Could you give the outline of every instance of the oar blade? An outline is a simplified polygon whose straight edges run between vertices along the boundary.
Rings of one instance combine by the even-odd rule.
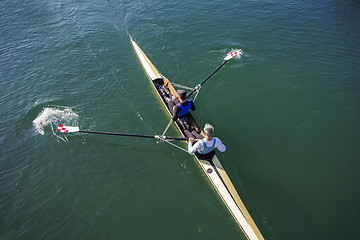
[[[225,60],[229,60],[235,57],[240,58],[243,53],[244,52],[240,49],[237,49],[233,50],[227,54],[227,56],[223,59]]]
[[[77,132],[81,131],[79,129],[79,127],[74,127],[68,126],[58,125],[58,127],[56,131],[64,133],[70,133]]]

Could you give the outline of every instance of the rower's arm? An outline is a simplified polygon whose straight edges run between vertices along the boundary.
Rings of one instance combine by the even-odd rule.
[[[189,142],[188,145],[188,150],[189,154],[193,154],[197,151],[200,150],[201,152],[204,148],[201,142],[202,141],[198,141],[192,145],[192,142]]]
[[[195,106],[193,101],[190,101],[191,105],[191,110],[194,111],[195,111]]]
[[[226,150],[226,146],[222,143],[220,139],[216,138],[216,143],[215,147],[221,152],[225,152]]]
[[[178,118],[178,114],[179,114],[181,110],[179,106],[175,105],[174,108],[174,112],[172,118],[173,121],[176,121]]]

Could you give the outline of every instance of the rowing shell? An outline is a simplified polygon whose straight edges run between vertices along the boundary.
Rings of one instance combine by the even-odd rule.
[[[264,239],[239,196],[236,190],[216,155],[214,155],[211,160],[201,160],[195,156],[195,158],[221,198],[243,232],[247,238],[251,240],[260,239]],[[158,88],[160,86],[166,86],[173,96],[178,96],[177,92],[168,79],[161,74],[155,67],[133,39],[131,37],[131,42],[136,53],[140,61],[148,76],[151,83],[167,110],[170,116],[172,115],[167,104]],[[204,135],[197,123],[189,112],[188,118],[193,128],[199,135],[204,136]],[[182,125],[176,122],[176,125],[178,129],[185,138],[186,135]]]

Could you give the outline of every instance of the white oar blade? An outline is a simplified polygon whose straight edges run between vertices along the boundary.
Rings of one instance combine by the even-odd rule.
[[[230,60],[232,58],[237,57],[235,58],[240,58],[243,53],[244,52],[240,49],[235,49],[237,50],[233,50],[227,54],[227,56],[223,59],[226,60]]]
[[[56,131],[66,133],[79,132],[79,127],[74,127],[59,125]]]

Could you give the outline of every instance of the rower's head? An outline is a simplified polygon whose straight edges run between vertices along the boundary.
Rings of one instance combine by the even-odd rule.
[[[181,101],[185,101],[186,99],[186,91],[184,90],[177,90],[178,96],[179,94],[179,98]]]
[[[212,135],[214,131],[214,127],[208,123],[206,123],[204,128],[203,130],[205,135],[209,137],[212,137]]]

